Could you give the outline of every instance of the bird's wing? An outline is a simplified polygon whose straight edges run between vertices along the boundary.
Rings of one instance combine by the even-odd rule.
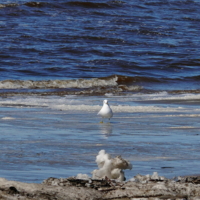
[[[102,107],[100,111],[99,111],[97,115],[100,115],[102,111],[103,107]]]

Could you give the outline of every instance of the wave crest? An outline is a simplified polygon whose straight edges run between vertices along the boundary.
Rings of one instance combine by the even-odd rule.
[[[117,85],[117,81],[118,79],[116,75],[115,77],[101,78],[86,79],[66,80],[44,80],[40,81],[26,80],[8,80],[0,81],[0,89],[41,89],[60,88],[86,88],[97,87],[102,86],[100,87],[109,86],[115,86]]]

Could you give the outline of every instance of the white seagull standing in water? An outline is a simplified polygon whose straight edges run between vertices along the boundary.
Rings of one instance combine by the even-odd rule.
[[[103,106],[100,111],[99,111],[97,115],[99,115],[103,118],[107,118],[110,120],[110,119],[113,115],[112,109],[110,107],[108,103],[108,100],[104,100],[103,102]],[[103,119],[102,120],[101,124],[102,122],[103,124]]]

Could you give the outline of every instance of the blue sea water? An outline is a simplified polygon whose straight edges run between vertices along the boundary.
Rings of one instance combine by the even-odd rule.
[[[198,173],[199,160],[198,149],[199,142],[200,90],[200,37],[200,2],[193,0],[172,0],[164,1],[156,0],[124,1],[110,0],[96,1],[50,0],[46,1],[12,0],[0,2],[0,124],[1,129],[0,138],[0,176],[15,180],[34,182],[38,182],[50,176],[66,177],[80,173],[89,173],[97,167],[95,163],[95,157],[100,149],[104,149],[114,155],[120,154],[131,161],[134,169],[126,173],[128,179],[139,173],[146,174],[157,171],[162,175],[169,177]],[[96,115],[106,97],[109,101],[114,113],[110,124],[99,124],[100,118]]]
[[[53,80],[58,79],[60,80],[96,78],[118,75],[132,77],[127,84],[139,84],[145,87],[147,85],[154,90],[160,84],[167,89],[194,90],[199,89],[198,85],[200,73],[199,50],[200,43],[199,36],[200,18],[199,9],[200,5],[199,1],[178,1],[174,0],[166,1],[104,1],[55,1],[51,0],[47,1],[16,1],[4,1],[0,4],[1,50],[1,63],[0,67],[1,75],[0,80]]]

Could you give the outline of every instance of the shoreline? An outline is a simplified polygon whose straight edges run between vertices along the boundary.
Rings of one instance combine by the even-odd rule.
[[[168,199],[184,200],[182,199],[196,200],[200,199],[200,176],[193,176],[179,177],[178,180],[174,180],[159,176],[155,173],[150,179],[148,175],[144,176],[140,175],[134,176],[134,181],[121,182],[117,182],[113,180],[107,178],[99,180],[89,179],[77,179],[73,177],[67,178],[49,178],[45,180],[40,184],[36,183],[28,183],[13,181],[9,181],[3,178],[0,178],[0,199],[19,200],[27,200],[33,199],[47,200],[45,199],[52,200],[56,199],[63,200],[71,200],[69,199],[78,200],[78,199],[85,200],[95,200],[99,199],[104,200],[112,199],[117,200],[159,200]]]

